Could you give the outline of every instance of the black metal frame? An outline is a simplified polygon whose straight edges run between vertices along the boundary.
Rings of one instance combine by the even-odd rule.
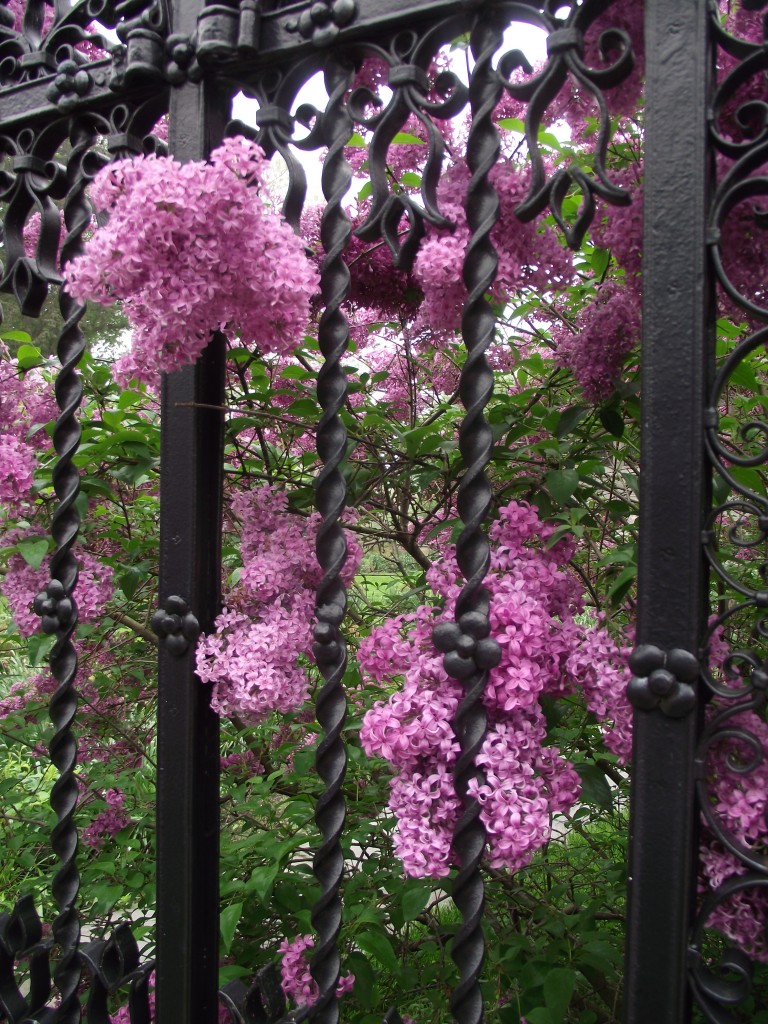
[[[620,80],[632,63],[628,49],[598,78],[581,62],[581,32],[612,0],[586,0],[560,22],[558,0],[515,0],[464,4],[446,0],[357,0],[269,5],[250,0],[224,5],[149,0],[130,9],[108,0],[98,9],[77,3],[42,40],[17,38],[7,17],[0,19],[0,134],[13,165],[7,188],[5,289],[32,315],[59,274],[44,227],[36,261],[24,256],[22,228],[34,209],[58,217],[51,197],[63,199],[67,230],[62,259],[76,254],[90,214],[83,192],[94,167],[87,158],[97,134],[107,136],[113,155],[139,152],[160,111],[170,109],[170,151],[183,161],[205,157],[226,132],[231,94],[243,85],[260,99],[258,141],[285,160],[291,172],[285,214],[297,224],[304,196],[303,170],[291,151],[294,95],[311,73],[324,69],[329,98],[303,147],[329,147],[324,172],[326,258],[322,274],[321,348],[318,505],[323,517],[317,556],[325,574],[318,595],[315,652],[325,680],[317,705],[323,735],[316,761],[325,789],[316,811],[322,842],[314,863],[322,894],[312,916],[318,939],[312,969],[322,994],[310,1020],[331,1024],[340,1018],[334,994],[340,963],[344,748],[340,736],[345,714],[343,621],[346,597],[340,574],[347,552],[338,519],[344,507],[345,430],[339,416],[347,388],[342,363],[349,333],[342,309],[350,281],[342,256],[351,231],[342,203],[351,174],[342,152],[358,114],[346,98],[355,54],[376,52],[392,67],[393,98],[375,128],[372,146],[373,212],[359,233],[388,241],[402,267],[414,257],[425,221],[441,223],[435,188],[442,155],[438,133],[432,134],[422,204],[390,192],[382,167],[388,144],[413,111],[426,122],[471,104],[469,224],[473,235],[463,273],[469,295],[462,328],[469,355],[460,381],[463,402],[460,565],[466,581],[454,626],[437,630],[434,640],[465,690],[456,723],[462,749],[455,776],[465,810],[455,838],[461,865],[453,892],[464,919],[452,951],[461,976],[450,1008],[458,1024],[477,1024],[484,1019],[481,992],[484,834],[477,806],[466,796],[486,724],[480,695],[497,655],[492,640],[478,645],[468,670],[457,652],[463,635],[488,637],[488,544],[483,528],[492,496],[486,475],[492,436],[483,414],[494,382],[484,354],[494,332],[494,316],[485,297],[497,271],[490,235],[498,204],[487,176],[499,153],[492,112],[504,88],[528,101],[527,135],[533,162],[532,191],[518,213],[528,219],[548,205],[576,245],[589,226],[596,200],[627,201],[603,170],[609,118],[602,89]],[[710,489],[704,442],[717,472],[724,473],[717,437],[717,398],[727,367],[713,380],[712,267],[722,281],[717,232],[739,187],[763,157],[759,139],[736,154],[734,171],[713,191],[713,153],[723,150],[712,122],[713,35],[722,41],[710,0],[646,0],[646,210],[640,609],[631,694],[636,711],[625,1020],[630,1024],[679,1024],[690,1019],[692,993],[710,1021],[728,1022],[727,1000],[701,964],[700,942],[708,908],[694,930],[697,788],[714,726],[702,735],[706,671],[708,561],[721,571],[711,540]],[[158,815],[157,1016],[158,1024],[214,1024],[218,1008],[218,722],[194,673],[193,640],[219,611],[224,340],[216,335],[197,365],[169,376],[164,383],[160,608],[153,621],[160,644]],[[77,898],[73,719],[76,714],[74,632],[78,477],[71,460],[77,449],[82,306],[63,293],[59,375],[53,581],[37,605],[59,637],[50,660],[59,687],[51,703],[51,757],[60,774],[51,797],[59,820],[51,840],[59,861],[53,942],[61,948],[53,979],[61,1004],[54,1010],[47,976],[50,945],[28,900],[0,919],[0,1007],[8,1021],[71,1024],[81,1019],[80,979],[88,974],[87,1021],[103,1021],[109,991],[131,982],[131,1020],[148,1024],[147,964],[141,964],[127,925],[107,942],[81,945]],[[595,95],[602,115],[594,179],[562,172],[547,180],[536,142],[539,121],[570,75]],[[509,20],[537,23],[549,32],[549,65],[530,89],[505,83],[491,62]],[[447,84],[442,102],[427,101],[422,80],[435,49],[468,31],[476,63],[468,91],[458,81]],[[242,1023],[306,1018],[306,1012],[287,1017],[268,970],[249,988],[235,984],[222,997]],[[111,57],[90,62],[69,49],[95,14],[118,31],[124,45]],[[564,224],[560,206],[572,179],[585,192],[584,215],[574,227]],[[758,654],[739,708],[758,706],[766,675]],[[25,996],[14,986],[14,964],[22,955],[32,963],[32,991]],[[737,886],[766,886],[766,865],[752,860]],[[65,178],[55,176],[50,162],[65,139],[73,143]],[[674,694],[661,698],[653,687],[653,672],[672,673]],[[761,499],[741,492],[767,535],[768,513]],[[748,592],[744,601],[759,612],[768,602],[763,592]],[[404,244],[395,233],[403,211],[411,222]]]

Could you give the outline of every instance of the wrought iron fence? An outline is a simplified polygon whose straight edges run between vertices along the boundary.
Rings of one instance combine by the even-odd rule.
[[[452,949],[458,977],[449,1012],[462,1024],[482,1021],[484,829],[468,789],[483,776],[475,761],[486,727],[482,693],[500,652],[490,632],[487,573],[492,433],[484,413],[494,382],[485,354],[496,323],[488,296],[498,268],[490,235],[499,211],[489,173],[498,159],[499,141],[492,114],[504,93],[526,104],[525,134],[531,162],[530,189],[516,213],[524,221],[548,208],[572,246],[579,245],[600,204],[628,201],[606,168],[612,90],[633,67],[632,41],[617,29],[599,68],[584,60],[583,37],[611,0],[500,0],[496,2],[317,0],[313,3],[194,4],[191,0],[79,0],[71,6],[29,0],[0,7],[0,143],[7,158],[3,176],[5,264],[1,286],[33,317],[60,276],[57,251],[60,206],[67,226],[59,259],[65,263],[80,251],[91,217],[85,187],[106,159],[161,149],[152,131],[162,113],[170,112],[169,149],[181,161],[204,158],[228,132],[247,132],[288,168],[285,216],[297,227],[305,197],[305,175],[295,150],[325,149],[320,348],[317,503],[322,519],[316,550],[323,573],[316,605],[315,658],[325,680],[317,701],[317,772],[324,787],[315,812],[321,839],[313,865],[321,894],[311,917],[318,936],[311,969],[321,994],[315,1008],[288,1014],[272,968],[218,992],[218,747],[218,720],[194,671],[194,641],[219,613],[225,340],[215,335],[197,364],[166,377],[163,386],[159,610],[151,623],[159,638],[156,960],[142,963],[128,922],[106,940],[83,941],[78,910],[75,649],[79,471],[73,462],[78,449],[83,304],[61,292],[55,490],[51,582],[35,603],[45,631],[57,635],[50,662],[58,687],[51,700],[55,875],[51,885],[58,912],[46,936],[30,898],[0,917],[0,1016],[13,1024],[106,1024],[111,994],[128,988],[132,1024],[149,1024],[149,974],[156,970],[159,1024],[213,1024],[221,1001],[240,1024],[283,1020],[336,1022],[343,878],[345,666],[344,483],[347,324],[343,307],[350,281],[343,256],[352,230],[342,202],[352,174],[343,150],[356,126],[370,127],[370,212],[358,235],[388,244],[400,269],[412,264],[426,225],[445,225],[437,194],[443,143],[433,122],[470,107],[468,210],[471,239],[463,269],[468,296],[462,320],[467,359],[463,369],[458,561],[465,581],[453,624],[436,629],[434,641],[464,693],[454,724],[462,747],[454,775],[464,810],[453,841],[459,864],[451,893],[462,918]],[[754,522],[756,533],[733,543],[751,547],[768,536],[765,496],[746,486],[732,467],[764,465],[764,419],[745,426],[743,453],[724,447],[718,428],[722,390],[767,337],[757,329],[717,368],[710,324],[715,281],[748,316],[765,318],[765,308],[731,281],[721,259],[721,235],[736,203],[767,194],[763,127],[736,141],[720,131],[718,118],[744,82],[767,68],[764,45],[733,41],[708,0],[645,0],[646,117],[642,501],[638,626],[630,696],[636,708],[625,1021],[640,1024],[677,1024],[690,1019],[693,999],[708,1020],[726,1023],[749,991],[750,964],[744,954],[727,948],[719,967],[703,954],[704,930],[713,911],[730,894],[768,886],[765,859],[729,832],[704,790],[707,752],[733,737],[761,750],[737,716],[765,706],[765,588],[739,578],[717,550],[715,526],[729,515]],[[574,80],[598,110],[592,172],[575,165],[551,172],[541,154],[538,132],[547,109]],[[696,912],[695,855],[698,812],[744,867]],[[412,115],[426,128],[428,147],[420,199],[393,188],[385,172],[387,149]],[[736,615],[753,617],[758,637],[753,649],[734,653],[740,685],[714,678],[705,661],[709,636]],[[523,56],[505,43],[506,30],[520,22],[547,32],[548,61],[534,77],[516,78]],[[355,67],[372,54],[386,67],[390,92],[374,117],[351,89]],[[449,71],[432,80],[428,71],[440,47],[468,37],[474,64],[467,84]],[[323,110],[294,110],[299,89],[321,70],[329,100]],[[241,89],[258,100],[257,128],[230,124],[232,97]],[[707,627],[710,568],[737,602],[721,602]],[[735,58],[735,67],[715,90],[712,74],[718,48]],[[23,231],[36,212],[42,223],[34,256],[27,253]],[[576,219],[564,214],[564,202],[577,189],[582,199]],[[703,707],[714,694],[724,707],[704,725]],[[711,504],[711,469],[723,483],[719,504]],[[298,120],[308,127],[301,142],[293,133]],[[116,30],[119,46],[102,37],[103,30]],[[15,981],[23,962],[28,981]]]

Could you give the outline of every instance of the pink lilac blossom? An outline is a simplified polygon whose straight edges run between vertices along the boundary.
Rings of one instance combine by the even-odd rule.
[[[497,276],[492,291],[493,298],[502,303],[525,288],[547,291],[570,282],[573,273],[571,254],[561,243],[555,231],[549,227],[540,227],[536,221],[524,223],[518,220],[514,209],[528,194],[530,166],[504,159],[496,164],[490,174],[490,180],[497,192],[499,200],[499,221],[492,232],[491,239],[498,253],[499,261]],[[470,176],[465,161],[458,161],[443,174],[438,191],[440,209],[456,226],[453,231],[430,228],[422,244],[414,266],[414,277],[424,293],[424,301],[419,311],[416,326],[431,330],[436,337],[458,329],[467,292],[460,273],[470,236],[464,207]]]
[[[249,750],[244,752],[236,753],[220,757],[220,767],[221,771],[238,776],[251,776],[264,774],[265,769],[261,762],[252,751]]]
[[[40,233],[42,220],[40,212],[36,211],[30,216],[23,229],[23,241],[26,255],[31,258],[35,258],[40,237]],[[60,227],[55,264],[59,265],[60,252],[65,236],[63,217],[63,211],[59,211]]]
[[[170,371],[196,360],[208,343],[212,331],[221,330],[245,346],[257,346],[260,352],[289,353],[301,340],[308,326],[310,300],[319,282],[300,241],[284,220],[268,208],[263,197],[267,162],[259,146],[235,136],[212,152],[209,162],[197,161],[181,164],[169,157],[143,156],[110,164],[97,175],[90,190],[95,209],[109,212],[108,224],[96,230],[82,253],[65,268],[66,287],[76,299],[92,299],[107,306],[120,298],[133,330],[131,370],[149,382],[157,371]]]
[[[9,356],[6,348],[0,342],[0,504],[6,512],[17,516],[31,499],[38,449],[48,446],[49,438],[39,427],[52,419],[55,414],[55,405],[50,387],[40,371],[35,369],[20,373],[17,365]]]
[[[753,711],[745,711],[728,719],[726,728],[753,737],[756,747],[737,736],[725,734],[710,745],[708,752],[707,771],[709,810],[718,824],[733,842],[752,855],[764,855],[768,842],[768,756],[768,724]],[[768,895],[761,889],[747,887],[732,894],[718,903],[709,920],[710,925],[717,928],[757,960],[768,963],[768,942],[766,930],[768,919]],[[702,830],[700,891],[704,893],[716,889],[731,877],[746,874],[747,868],[733,853],[723,847],[707,823]],[[710,719],[723,711],[723,700],[714,703],[709,712]]]
[[[588,401],[595,402],[608,398],[614,390],[622,368],[629,354],[639,342],[641,330],[641,298],[639,288],[610,279],[602,283],[595,297],[579,314],[573,327],[559,322],[552,333],[556,345],[555,362],[573,374]]]
[[[375,320],[388,320],[413,315],[422,298],[421,291],[412,274],[397,270],[394,266],[391,251],[383,240],[363,241],[353,233],[364,221],[370,212],[370,200],[356,204],[347,211],[351,219],[352,235],[343,256],[350,273],[350,292],[348,300],[355,308],[375,311]],[[305,212],[302,219],[302,234],[313,252],[313,259],[319,270],[325,257],[325,253],[320,240],[322,207],[313,207]]]
[[[401,322],[396,331],[385,327],[374,333],[367,333],[358,343],[358,355],[372,373],[387,375],[371,386],[377,400],[389,405],[392,411],[415,426],[418,416],[456,392],[460,377],[460,364],[450,345],[435,347],[432,333],[423,329],[417,330],[412,322]]]
[[[582,663],[568,660],[588,633],[573,618],[584,610],[581,584],[563,568],[575,549],[573,540],[565,537],[547,548],[555,528],[541,522],[534,507],[511,501],[488,531],[493,551],[486,583],[491,595],[491,631],[502,646],[501,664],[490,672],[484,698],[489,726],[477,761],[486,774],[485,783],[472,782],[470,792],[477,797],[488,836],[488,859],[492,867],[518,871],[550,839],[552,815],[568,813],[581,789],[576,771],[555,747],[547,745],[541,698],[571,694],[582,686],[597,692],[603,684],[603,669],[610,670],[610,685],[622,689],[630,678],[605,627],[591,629],[594,678],[586,676]],[[444,601],[442,608],[421,607],[416,613],[386,621],[362,643],[358,654],[364,681],[398,687],[387,700],[378,701],[364,717],[360,738],[366,753],[386,758],[397,773],[392,781],[389,805],[397,820],[393,844],[407,875],[441,877],[449,873],[452,861],[451,841],[460,810],[452,776],[459,749],[451,724],[461,695],[460,686],[445,673],[441,655],[432,647],[431,631],[438,618],[451,615],[461,586],[453,548],[449,548],[427,573],[428,586]],[[592,700],[598,719],[615,715],[615,700]]]
[[[308,699],[310,682],[305,665],[311,656],[311,632],[316,588],[322,574],[313,551],[319,516],[302,517],[289,512],[287,494],[266,484],[251,491],[238,493],[232,501],[231,514],[241,525],[241,555],[243,564],[237,581],[227,598],[227,606],[215,621],[216,631],[201,638],[197,651],[197,671],[201,681],[213,684],[212,707],[221,715],[241,715],[252,721],[262,720],[273,711],[284,713],[296,710]],[[353,535],[347,534],[348,558],[342,576],[350,583],[363,552]]]
[[[643,200],[643,188],[642,184],[644,167],[641,159],[628,167],[614,173],[612,179],[614,183],[625,190],[631,197],[631,203],[626,206],[605,203],[603,209],[603,216],[593,224],[591,231],[594,242],[602,248],[610,250],[612,257],[632,278],[640,274],[642,268]]]
[[[100,850],[106,840],[113,838],[120,831],[128,826],[131,822],[130,816],[124,808],[125,796],[119,789],[111,789],[106,791],[104,798],[107,805],[107,810],[97,815],[90,824],[85,827],[82,832],[82,838],[84,843],[96,850]]]
[[[319,988],[310,973],[308,951],[314,947],[314,938],[310,935],[299,935],[291,942],[286,939],[281,942],[279,950],[282,956],[281,965],[281,985],[286,998],[293,1001],[297,1006],[313,1006],[319,996]],[[351,972],[339,978],[336,993],[337,1000],[353,989],[355,978]]]
[[[606,87],[601,84],[596,88],[602,91],[612,118],[635,118],[643,92],[644,46],[643,4],[633,0],[615,0],[587,29],[584,36],[583,63],[590,68],[600,71],[613,64],[620,55],[621,47],[618,41],[604,34],[615,28],[629,35],[634,59],[634,66],[628,75],[617,85]],[[550,124],[561,120],[567,123],[576,142],[590,141],[600,116],[599,106],[593,91],[580,81],[571,76],[544,113],[544,123]]]
[[[12,434],[0,433],[0,504],[5,505],[7,511],[17,512],[24,501],[29,498],[34,479],[36,461],[33,449],[18,437]]]

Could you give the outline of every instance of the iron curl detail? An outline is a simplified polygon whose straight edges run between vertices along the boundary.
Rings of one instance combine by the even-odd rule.
[[[735,1018],[732,1012],[752,994],[754,965],[749,956],[742,950],[729,944],[716,958],[708,958],[705,953],[706,931],[713,916],[722,905],[744,893],[768,889],[768,878],[763,874],[750,872],[729,878],[703,903],[694,925],[688,952],[688,966],[691,988],[698,1004],[711,1024],[734,1024]]]
[[[629,192],[611,182],[606,165],[611,132],[611,115],[604,91],[620,84],[632,73],[635,63],[632,41],[627,32],[619,28],[606,28],[600,33],[597,50],[605,66],[595,67],[585,61],[585,40],[590,29],[611,4],[603,1],[581,4],[546,4],[546,11],[538,12],[523,8],[516,16],[548,30],[547,48],[548,62],[537,75],[521,50],[506,52],[499,61],[499,73],[510,96],[526,102],[525,134],[531,161],[531,183],[527,197],[517,208],[517,215],[524,221],[532,219],[549,207],[569,246],[576,249],[580,246],[595,216],[597,196],[616,205],[630,205]],[[538,138],[544,114],[570,80],[592,98],[598,110],[598,129],[595,146],[593,175],[575,164],[558,170],[549,176]],[[581,208],[571,224],[563,213],[563,202],[574,188],[582,194]],[[513,75],[518,69],[533,77],[523,81],[513,81]],[[568,17],[564,19],[554,14],[564,6],[571,8]]]
[[[439,47],[467,29],[463,19],[455,16],[440,23],[423,36],[409,30],[397,33],[386,50],[380,50],[375,54],[387,70],[387,84],[393,93],[386,105],[369,86],[358,87],[350,96],[350,109],[356,123],[373,131],[370,147],[371,208],[364,222],[355,232],[364,242],[383,238],[391,251],[395,268],[410,270],[425,230],[425,223],[450,228],[453,224],[440,212],[437,191],[445,150],[445,142],[433,119],[453,117],[465,107],[469,92],[454,72],[444,70],[431,75],[431,68]],[[421,177],[421,195],[423,206],[402,190],[393,189],[387,170],[389,149],[410,118],[415,118],[425,131],[427,152]],[[372,116],[365,113],[369,108],[377,111]],[[404,219],[407,227],[401,228]]]
[[[55,123],[39,132],[24,127],[16,136],[0,138],[0,151],[10,158],[10,169],[0,171],[0,198],[7,203],[3,223],[6,263],[0,285],[0,290],[14,295],[23,315],[39,316],[51,284],[60,283],[58,251],[61,234],[61,218],[56,202],[64,198],[67,192],[66,170],[56,159],[56,155],[66,135],[66,125]]]

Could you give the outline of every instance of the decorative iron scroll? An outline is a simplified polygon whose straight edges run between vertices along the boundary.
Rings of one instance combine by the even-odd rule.
[[[768,68],[765,45],[725,32],[713,4],[713,32],[718,45],[717,62],[721,72],[713,100],[710,138],[719,172],[710,211],[709,238],[712,266],[723,297],[746,322],[746,335],[731,345],[715,371],[705,414],[708,459],[713,470],[715,502],[707,518],[703,537],[704,553],[713,572],[717,596],[704,643],[703,680],[710,699],[697,753],[697,791],[712,860],[704,869],[717,871],[714,893],[701,905],[690,943],[691,990],[709,1022],[728,1024],[752,994],[755,958],[766,959],[765,942],[756,934],[748,940],[739,924],[739,914],[757,915],[765,928],[768,880],[768,851],[763,830],[741,826],[732,806],[749,787],[755,772],[764,769],[766,754],[766,695],[768,691],[768,501],[765,491],[768,456],[768,424],[764,409],[768,328],[757,325],[768,318],[768,297],[745,260],[737,262],[729,248],[738,222],[758,235],[767,227],[764,197],[768,195],[765,73]],[[731,399],[740,393],[755,395],[754,412]],[[745,11],[758,11],[768,6],[761,0],[744,4]],[[727,942],[711,945],[712,928],[725,934]],[[728,787],[732,798],[724,803],[718,785]]]

